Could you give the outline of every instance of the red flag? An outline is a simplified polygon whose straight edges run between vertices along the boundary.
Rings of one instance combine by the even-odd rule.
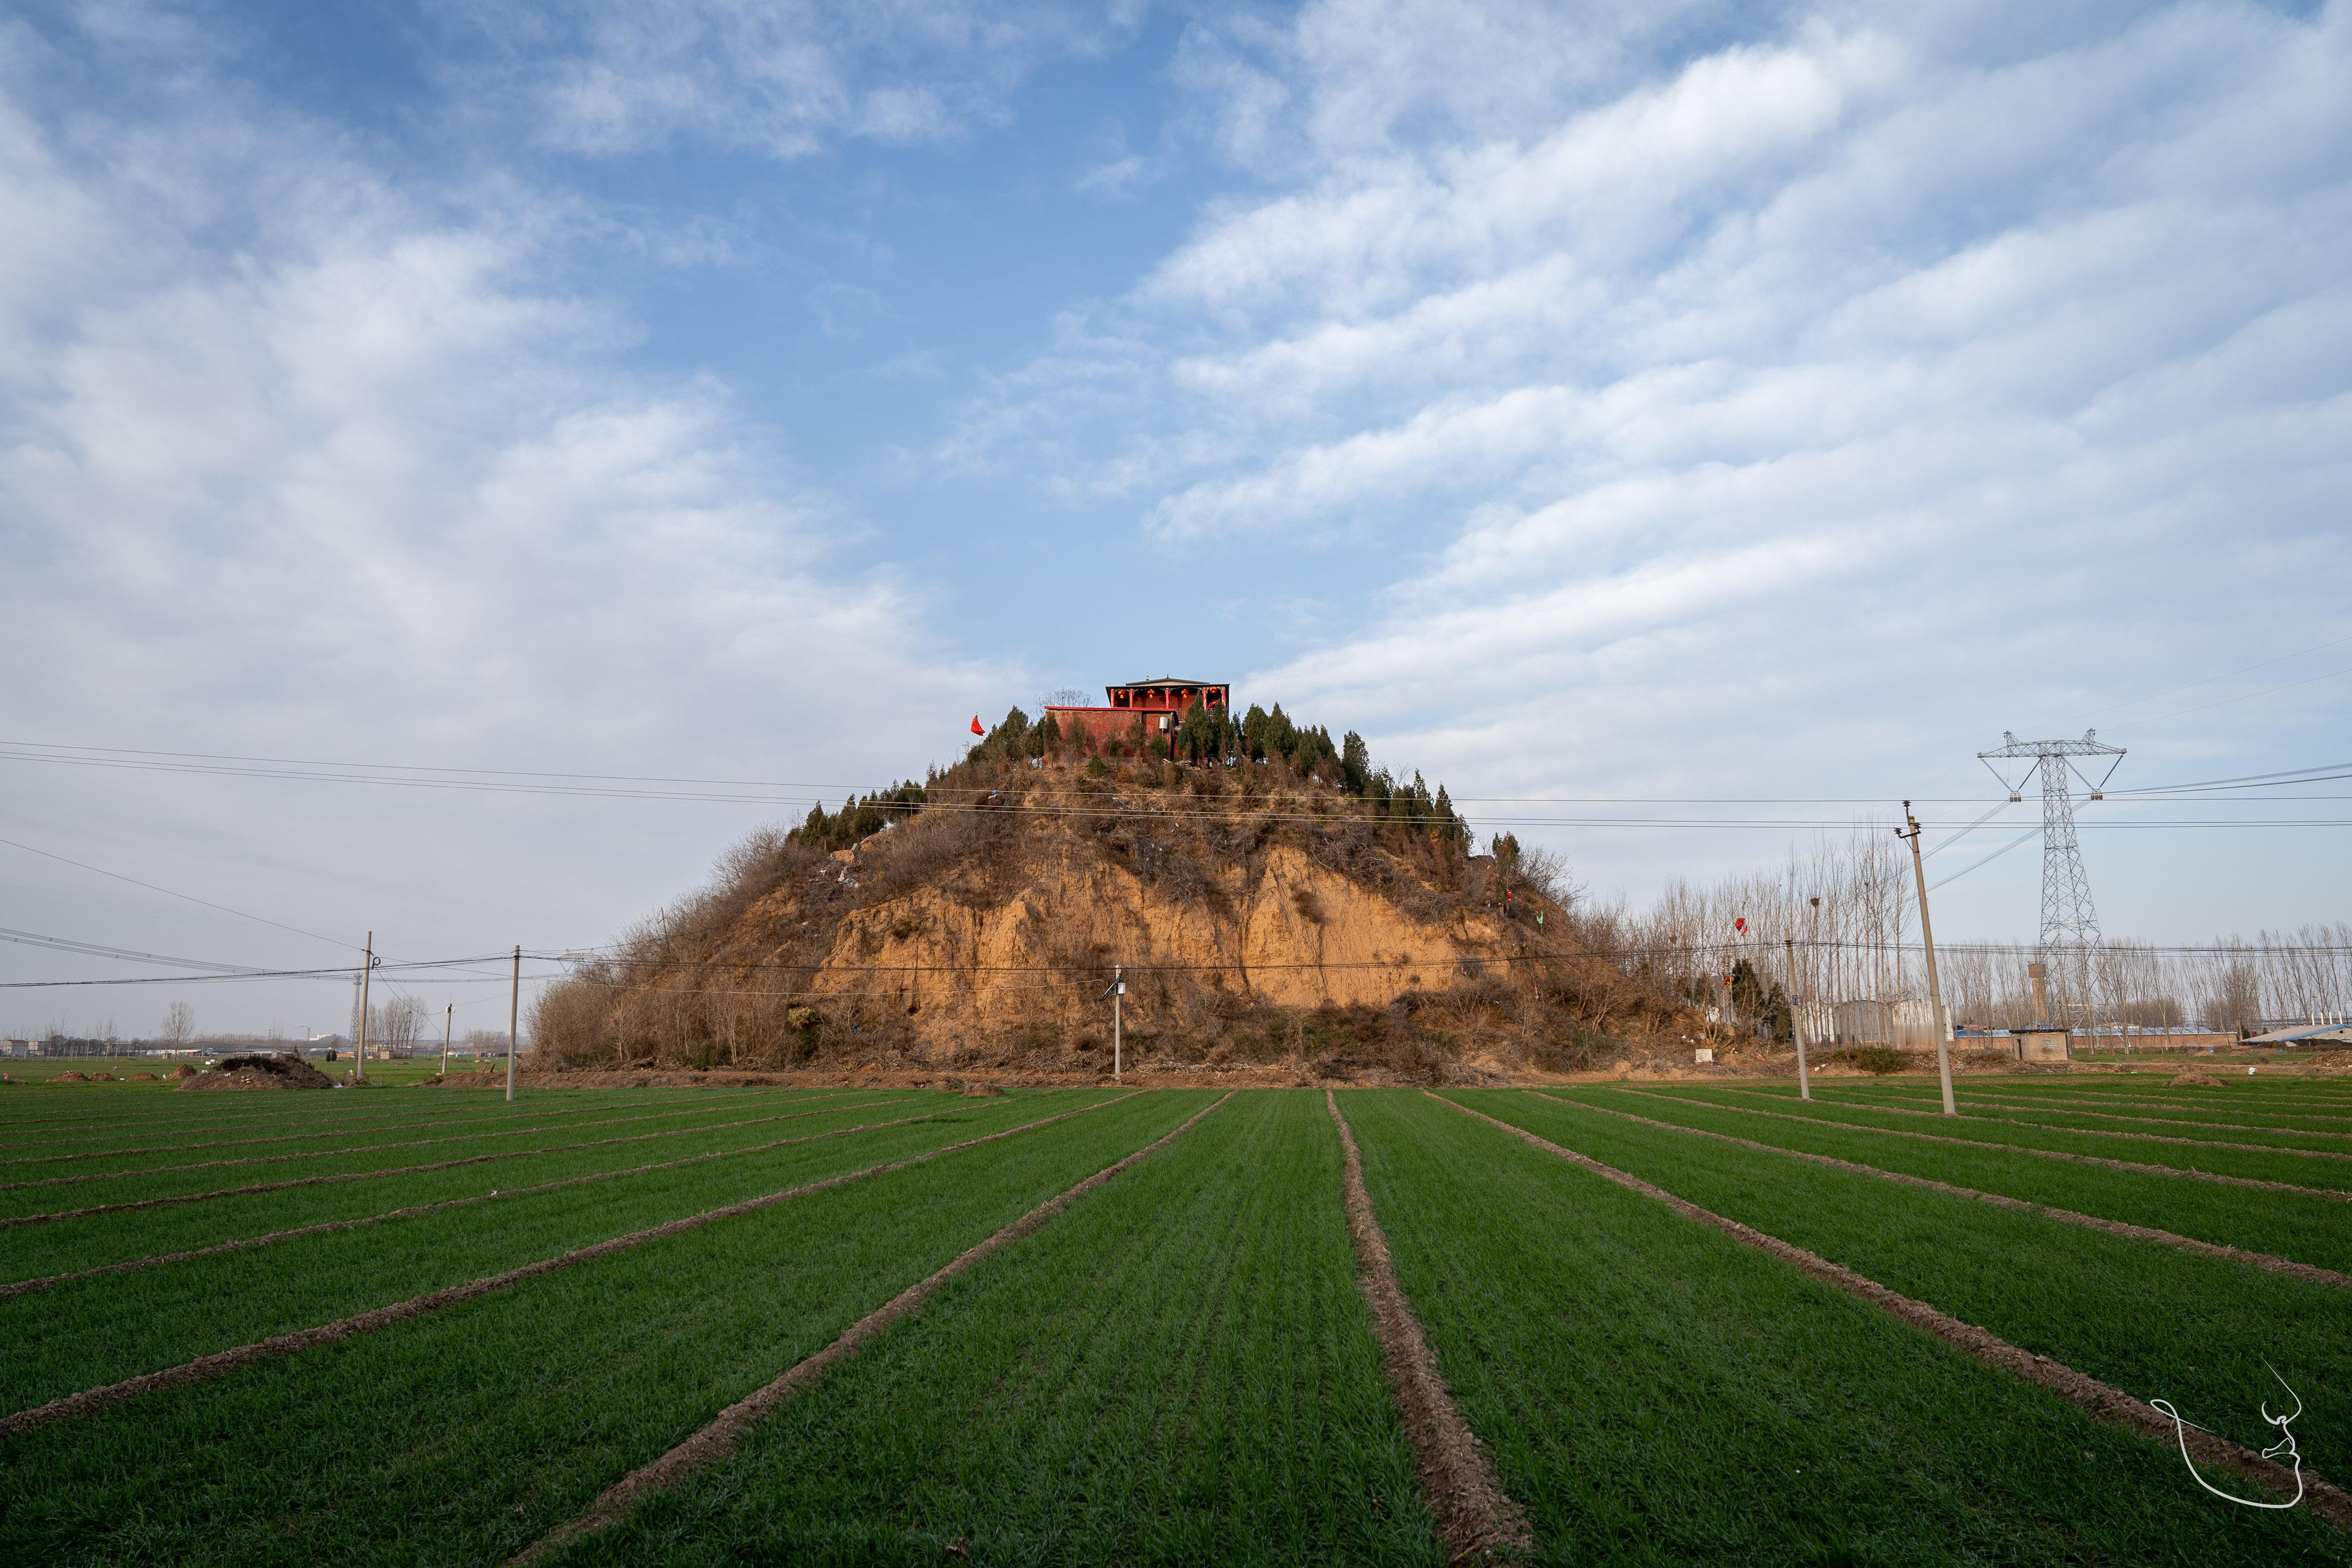
[[[1735,919],[1735,930],[1744,933],[1747,924],[1744,916]]]
[[[977,714],[972,718],[971,724],[971,733],[975,735],[984,735],[985,731]]]

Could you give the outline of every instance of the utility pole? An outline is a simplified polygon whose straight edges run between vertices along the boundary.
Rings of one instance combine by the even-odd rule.
[[[1125,990],[1122,967],[1115,966],[1113,980],[1102,995],[1114,1002],[1114,1079],[1117,1083],[1121,1078],[1123,1064],[1121,1025],[1122,1002]]]
[[[1936,1041],[1943,1113],[1955,1116],[1957,1113],[1948,1053],[1924,875],[1924,860],[1919,847],[1920,827],[1906,799],[1904,804],[1908,832],[1898,836],[1908,838],[1913,856],[1922,924],[1930,1004],[1930,1022]]]
[[[446,1078],[448,1072],[454,1003],[445,1006],[445,1039],[440,1074]]]
[[[363,949],[363,967],[362,971],[359,1018],[356,1037],[352,1081],[356,1082],[364,1081],[365,1047],[369,1005],[368,1000],[370,973],[374,966],[372,946],[373,933],[369,931]]]
[[[1797,999],[1796,971],[1793,956],[1793,937],[1784,936],[1790,1003],[1792,1016],[1792,1038],[1795,1045],[1800,1081],[1801,1099],[1810,1101],[1810,1082],[1805,1046],[1805,1020]]]
[[[510,1010],[506,1082],[506,1100],[510,1103],[514,1100],[515,1078],[515,1064],[518,1042],[520,974],[520,947],[519,944],[513,948],[513,976],[510,995]],[[1948,1106],[1949,1096],[1948,1085],[1947,1099]]]

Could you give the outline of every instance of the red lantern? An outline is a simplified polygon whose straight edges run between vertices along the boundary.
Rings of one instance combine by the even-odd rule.
[[[1747,925],[1747,922],[1744,916],[1736,918],[1735,923],[1735,931],[1744,933]]]

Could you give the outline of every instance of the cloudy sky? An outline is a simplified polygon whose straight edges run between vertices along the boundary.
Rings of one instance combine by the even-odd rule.
[[[1370,738],[1377,759],[1444,780],[1483,818],[1848,820],[1912,794],[1963,822],[2000,798],[1975,751],[2090,726],[2128,749],[2117,784],[2231,778],[2352,758],[2352,5],[1573,5],[1345,0],[1303,5],[666,0],[248,5],[34,0],[0,26],[0,927],[220,964],[338,965],[368,928],[395,959],[593,945],[693,883],[728,840],[798,807],[395,788],[36,760],[26,745],[353,763],[763,781],[832,797],[956,757],[968,722],[1050,689],[1175,671]],[[2339,804],[2228,799],[2085,807],[2085,853],[2108,932],[2174,940],[2345,915],[2347,829],[2241,825],[2352,818]],[[341,985],[245,984],[0,991],[0,1029],[152,1029],[171,998],[213,1027],[341,1028]],[[1804,829],[1532,825],[1604,893],[1772,862]],[[2040,863],[2031,842],[1938,894],[1952,935],[2032,937]],[[0,942],[0,980],[156,973],[155,967]],[[480,979],[415,994],[459,1002],[458,1029],[503,1024],[504,997]],[[2026,806],[1948,852],[1994,851],[2035,824]],[[1819,802],[1643,807],[1597,798]]]

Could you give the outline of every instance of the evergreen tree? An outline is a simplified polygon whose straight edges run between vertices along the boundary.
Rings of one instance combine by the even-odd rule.
[[[1360,734],[1351,730],[1346,733],[1340,754],[1340,761],[1345,787],[1351,793],[1360,795],[1365,792],[1370,771],[1368,747]]]
[[[1272,722],[1262,708],[1253,703],[1242,722],[1243,755],[1254,762],[1264,762],[1268,753],[1268,734]]]

